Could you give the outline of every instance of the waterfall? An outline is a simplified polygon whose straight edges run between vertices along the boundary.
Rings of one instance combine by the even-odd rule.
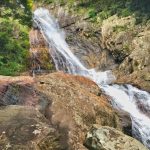
[[[59,27],[57,20],[50,14],[48,10],[43,8],[38,8],[34,13],[33,19],[34,21],[40,29],[45,39],[49,45],[49,50],[51,55],[53,59],[57,70],[61,70],[68,73],[87,77],[94,81],[105,93],[111,97],[111,101],[113,106],[119,110],[123,110],[129,113],[131,117],[132,121],[132,130],[134,137],[135,137],[143,142],[143,144],[149,148],[150,148],[150,118],[143,112],[138,108],[137,103],[142,103],[143,106],[147,111],[150,110],[150,94],[147,92],[138,89],[130,85],[109,85],[113,80],[114,82],[115,78],[109,69],[109,71],[102,72],[98,72],[94,69],[87,69],[74,54],[73,54],[65,40],[65,34]]]

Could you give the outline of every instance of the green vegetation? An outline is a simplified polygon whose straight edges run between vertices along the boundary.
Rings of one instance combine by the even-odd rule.
[[[33,4],[33,1],[31,0],[7,0],[3,1],[0,1],[0,17],[9,19],[11,16],[11,18],[19,20],[19,21],[22,25],[26,25],[31,26],[32,13],[31,9]]]
[[[121,16],[125,17],[130,15],[134,15],[136,17],[137,23],[144,23],[148,20],[150,19],[150,1],[148,0],[108,0],[34,0],[36,1],[48,4],[50,3],[61,4],[65,4],[77,11],[80,12],[88,12],[89,16],[92,20],[94,19],[95,21],[100,19],[102,20],[108,18],[108,17],[113,15],[116,14],[119,16]]]
[[[28,36],[29,30],[29,28],[31,25],[32,12],[31,14],[32,1],[30,0],[7,0],[5,1],[0,1],[0,74],[3,75],[17,75],[21,72],[26,70],[28,65],[27,61],[29,54],[29,34]]]
[[[21,25],[18,21],[14,20],[2,19],[1,17],[0,22],[0,74],[7,75],[15,75],[20,72],[25,70],[27,61],[29,46],[28,32],[28,28],[24,26]]]

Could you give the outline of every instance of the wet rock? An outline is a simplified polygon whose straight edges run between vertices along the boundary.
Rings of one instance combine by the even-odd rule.
[[[39,29],[35,28],[31,29],[31,30],[29,34],[30,40],[30,62],[31,66],[30,68],[32,73],[34,74],[34,73],[38,74],[42,73],[51,72],[55,70],[54,64],[49,52],[49,50],[50,50],[48,45]]]
[[[127,74],[129,75],[122,73],[124,72],[118,72],[118,70],[115,70],[114,73],[116,75],[117,79],[115,83],[120,84],[131,84],[136,87],[143,90],[150,92],[150,80],[148,80],[149,72],[149,68],[149,67],[142,70],[138,71],[135,71],[131,74]]]
[[[96,68],[100,70],[105,70],[112,69],[116,72],[115,74],[120,82],[122,77],[125,78],[125,83],[132,83],[139,86],[143,89],[149,91],[150,87],[149,75],[150,69],[149,63],[150,57],[149,59],[150,53],[149,30],[148,26],[141,26],[135,24],[135,18],[131,16],[121,18],[115,15],[110,17],[102,22],[102,25],[100,25],[93,23],[88,20],[84,20],[83,17],[84,15],[77,14],[77,18],[73,17],[75,15],[73,11],[69,9],[70,13],[68,15],[62,15],[69,19],[74,18],[75,23],[65,28],[66,34],[66,39],[71,49],[74,53],[81,61],[86,67],[91,68]],[[50,12],[58,18],[60,25],[64,23],[61,21],[63,17],[60,18],[58,12],[57,14],[59,8],[55,8]],[[62,6],[61,9],[63,12],[65,14],[65,11],[68,11],[65,6]]]
[[[49,8],[51,14],[55,16],[58,20],[59,26],[65,30],[66,35],[66,40],[69,45],[70,48],[77,57],[80,58],[81,62],[88,68],[95,68],[103,70],[111,69],[114,68],[114,61],[112,58],[111,54],[106,50],[102,51],[104,50],[101,47],[100,36],[101,38],[100,26],[86,20],[84,15],[74,13],[74,11],[64,5],[62,6],[57,5],[53,9]]]
[[[103,127],[99,127],[95,125],[87,134],[86,136],[85,145],[89,150],[148,150],[147,148],[143,146],[140,142],[135,139],[132,138],[113,128],[105,126]]]
[[[132,136],[132,121],[129,113],[128,113],[124,111],[119,111],[118,113],[123,129],[123,133],[125,133],[127,135]]]
[[[145,102],[137,101],[136,104],[140,111],[144,113],[144,114],[150,118],[150,108],[148,102]]]
[[[66,40],[70,47],[72,51],[80,60],[87,68],[95,68],[102,71],[109,70],[113,70],[118,79],[117,82],[124,80],[124,83],[130,83],[136,85],[145,90],[149,91],[150,87],[149,72],[150,65],[149,58],[150,54],[149,29],[149,24],[145,25],[136,25],[135,23],[136,19],[132,16],[124,17],[119,17],[116,15],[110,17],[106,19],[100,24],[97,22],[91,22],[87,15],[86,11],[82,13],[78,13],[71,8],[66,5],[55,5],[51,4],[48,6],[46,6],[50,11],[52,15],[53,15],[57,18],[60,25],[65,30],[66,34]]]

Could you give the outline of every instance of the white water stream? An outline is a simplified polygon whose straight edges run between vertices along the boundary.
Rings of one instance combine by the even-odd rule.
[[[60,70],[73,74],[81,75],[89,78],[98,84],[100,88],[104,90],[105,93],[111,97],[112,105],[118,109],[123,110],[129,113],[131,117],[132,121],[132,131],[134,136],[143,142],[143,144],[149,148],[150,148],[150,118],[140,111],[140,110],[137,105],[137,103],[141,103],[144,108],[148,111],[150,110],[150,94],[144,91],[138,89],[130,85],[108,85],[116,78],[112,75],[111,71],[99,72],[98,72],[94,69],[87,69],[80,61],[71,51],[68,45],[65,40],[65,36],[64,32],[60,29],[56,19],[51,16],[48,10],[43,8],[38,8],[34,13],[33,19],[42,32],[44,37],[49,44],[50,53],[54,61],[57,70]]]

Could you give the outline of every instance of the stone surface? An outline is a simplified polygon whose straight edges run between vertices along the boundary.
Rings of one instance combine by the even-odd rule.
[[[36,150],[34,149],[43,150],[60,150],[64,148],[65,147],[65,143],[63,143],[63,146],[59,146],[62,144],[59,140],[59,133],[56,132],[55,128],[54,128],[48,124],[48,121],[39,111],[32,107],[22,106],[8,106],[4,107],[1,107],[0,110],[0,149],[23,150]]]
[[[118,113],[120,120],[121,123],[123,128],[123,133],[125,133],[127,135],[132,136],[132,121],[129,113],[123,111],[119,111]]]
[[[47,109],[47,115],[46,113],[47,118],[51,118],[51,122],[58,125],[59,127],[63,127],[67,128],[66,133],[68,135],[68,139],[69,149],[86,149],[82,146],[86,131],[88,131],[93,124],[105,125],[120,129],[121,129],[119,118],[116,112],[112,108],[109,104],[104,96],[100,94],[100,90],[96,84],[88,79],[82,77],[69,75],[59,72],[61,73],[54,73],[47,75],[37,77],[36,82],[36,88],[50,99],[51,103]],[[96,96],[100,95],[102,96]]]
[[[126,70],[129,70],[133,72],[136,71],[140,71],[144,69],[145,68],[149,68],[150,70],[149,66],[150,68],[150,43],[149,45],[150,41],[150,30],[144,29],[144,31],[139,33],[132,41],[131,45],[132,51],[130,55],[126,58],[120,67],[120,69],[124,69],[126,66]]]
[[[132,46],[132,42],[134,39],[136,35],[135,35],[137,31],[135,30],[136,28],[135,22],[135,18],[131,17],[132,16],[126,17],[122,17],[120,18],[116,15],[114,15],[103,21],[101,28],[102,30],[102,40],[103,48],[107,48],[112,54],[114,59],[115,59],[116,63],[121,64],[124,60],[126,58],[131,54],[133,50]],[[127,70],[126,68],[123,69]]]
[[[35,74],[40,73],[51,72],[55,70],[55,69],[52,58],[51,57],[49,52],[50,50],[48,46],[48,45],[43,37],[43,36],[39,29],[34,27],[33,30],[32,28],[29,34],[30,40],[30,59],[31,65],[30,69],[32,74],[37,73]]]
[[[85,142],[85,144],[89,150],[148,150],[147,148],[143,146],[140,142],[135,139],[132,138],[113,128],[105,126],[101,127],[99,127],[95,125],[87,134]]]
[[[102,39],[103,47],[108,49],[112,54],[115,60],[119,65],[119,67],[116,67],[113,71],[117,78],[117,82],[123,83],[127,83],[135,85],[147,91],[150,91],[150,82],[149,78],[150,74],[149,75],[150,69],[150,40],[149,42],[150,36],[150,29],[146,26],[135,25],[135,18],[131,17],[120,18],[116,16],[112,16],[103,22],[102,27]]]
[[[111,107],[107,100],[107,97],[102,94],[102,92],[96,84],[92,81],[86,78],[79,76],[75,76],[59,72],[40,76],[36,76],[36,78],[26,76],[18,77],[8,77],[0,76],[0,99],[1,109],[4,110],[0,115],[7,113],[10,117],[5,116],[9,119],[9,124],[13,123],[11,127],[13,131],[15,127],[21,126],[23,131],[26,126],[30,126],[30,122],[26,122],[26,117],[31,116],[30,120],[32,121],[32,117],[37,118],[36,116],[40,115],[43,119],[48,120],[45,122],[45,126],[49,126],[56,130],[56,132],[60,138],[56,138],[54,134],[50,135],[50,142],[44,140],[42,147],[46,147],[50,150],[49,145],[56,145],[55,142],[63,145],[62,149],[76,150],[81,149],[83,150],[86,149],[83,145],[84,138],[86,133],[91,127],[92,125],[96,123],[100,125],[105,125],[113,127],[122,130],[122,127],[120,117],[116,111]],[[19,139],[19,135],[20,130],[18,128],[18,132],[14,131],[11,136],[10,139],[17,133]],[[19,114],[19,119],[18,124],[14,124],[13,120],[18,120],[16,114]],[[26,138],[29,144],[33,139]],[[25,134],[28,137],[32,136],[29,132]],[[43,121],[36,119],[37,123]],[[5,141],[5,145],[11,143],[9,142]],[[6,123],[5,122],[2,115],[2,122]],[[15,150],[15,145],[11,144],[11,145]],[[19,148],[23,146],[21,142]],[[40,131],[36,131],[37,135]],[[45,134],[42,139],[45,139]],[[49,131],[45,133],[49,134]],[[23,118],[24,122],[21,120]],[[4,127],[0,126],[2,129]],[[7,122],[4,126],[6,126]],[[31,144],[27,145],[27,147]]]
[[[37,97],[35,96],[35,92],[32,87],[33,83],[34,83],[34,79],[33,78],[28,76],[12,77],[0,76],[0,104],[1,106],[14,105],[22,105],[35,106],[37,103]]]
[[[136,71],[131,74],[125,75],[125,74],[120,72],[117,70],[114,71],[115,76],[116,74],[117,80],[115,82],[115,83],[120,84],[131,84],[136,87],[143,90],[150,92],[150,85],[149,74],[150,70],[149,72],[149,68],[150,67],[146,68],[140,71]]]

